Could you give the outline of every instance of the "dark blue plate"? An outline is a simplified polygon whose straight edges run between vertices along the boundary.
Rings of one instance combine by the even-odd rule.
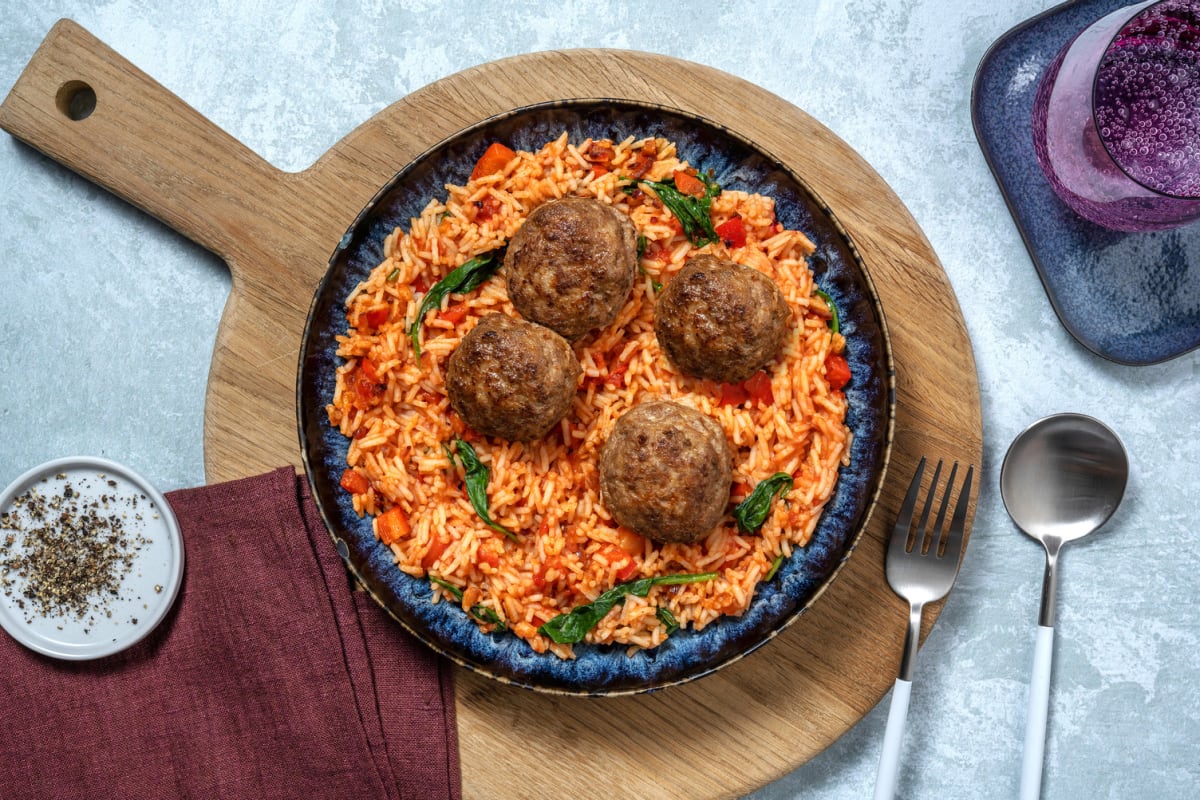
[[[894,411],[892,359],[879,299],[856,251],[832,213],[796,175],[750,143],[708,121],[672,109],[614,100],[582,100],[526,107],[484,121],[444,141],[409,164],[373,199],[342,238],[315,296],[301,345],[298,382],[298,417],[302,455],[315,500],[340,554],[367,590],[403,626],[428,645],[461,665],[505,682],[548,692],[606,695],[648,691],[702,676],[747,654],[775,636],[811,604],[849,556],[878,497],[890,449]],[[623,646],[576,645],[573,661],[536,653],[514,634],[485,634],[453,603],[430,604],[430,582],[406,575],[394,566],[391,552],[374,538],[370,519],[359,519],[340,483],[349,441],[328,425],[325,407],[331,401],[337,364],[335,337],[347,330],[343,299],[383,258],[383,238],[397,226],[406,228],[431,197],[445,197],[444,183],[465,183],[477,158],[492,141],[502,141],[516,149],[535,150],[567,130],[571,139],[661,135],[676,142],[682,159],[714,174],[723,187],[763,193],[776,198],[778,219],[788,227],[805,231],[818,247],[812,261],[818,282],[838,306],[854,379],[847,389],[850,426],[854,434],[850,468],[843,468],[837,488],[809,545],[796,553],[758,593],[750,609],[741,618],[725,618],[698,632],[678,631],[662,646],[629,656]]]
[[[1042,173],[1033,149],[1031,126],[1032,100],[1043,71],[1072,36],[1109,12],[1128,4],[1130,0],[1082,0],[1057,6],[1017,26],[994,43],[980,63],[974,83],[972,114],[977,138],[1021,234],[1051,302],[1064,327],[1086,348],[1117,363],[1143,366],[1179,356],[1200,345],[1200,222],[1170,231],[1128,234],[1100,227],[1078,216],[1056,196]]]

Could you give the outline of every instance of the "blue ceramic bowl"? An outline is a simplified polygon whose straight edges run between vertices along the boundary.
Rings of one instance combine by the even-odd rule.
[[[643,692],[698,678],[757,649],[807,610],[850,556],[878,496],[890,450],[894,411],[892,359],[878,296],[856,250],[828,207],[788,168],[730,130],[679,110],[620,100],[601,99],[559,102],[522,108],[488,119],[449,138],[415,159],[390,181],[354,221],[335,251],[312,304],[300,351],[298,386],[298,422],[303,459],[312,492],[337,549],[358,580],[401,625],[433,649],[465,667],[507,683],[553,693],[607,695]],[[722,187],[766,194],[776,198],[779,222],[804,232],[818,245],[811,262],[817,281],[838,307],[854,379],[848,387],[848,423],[853,433],[850,466],[842,469],[836,490],[808,546],[796,552],[758,592],[749,610],[740,617],[725,617],[699,632],[680,630],[659,647],[629,656],[623,646],[576,645],[573,661],[535,652],[515,635],[483,632],[455,603],[432,604],[430,582],[406,575],[395,567],[390,550],[374,538],[370,519],[359,519],[339,482],[350,442],[327,423],[325,408],[332,398],[338,364],[336,336],[347,331],[343,299],[383,258],[383,238],[396,227],[406,227],[432,197],[443,197],[446,183],[464,184],[478,158],[491,141],[501,141],[516,149],[535,150],[567,130],[571,139],[662,136],[676,142],[681,157],[702,170],[711,170]]]

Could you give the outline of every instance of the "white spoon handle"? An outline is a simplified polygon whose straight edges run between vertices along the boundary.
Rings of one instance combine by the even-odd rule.
[[[912,683],[899,677],[895,683],[886,728],[874,796],[874,800],[893,800],[898,779],[899,759],[911,692]]]
[[[1030,686],[1020,791],[1020,800],[1036,800],[1040,795],[1047,721],[1050,680],[1055,628],[1039,624],[1035,648],[1032,678]]]

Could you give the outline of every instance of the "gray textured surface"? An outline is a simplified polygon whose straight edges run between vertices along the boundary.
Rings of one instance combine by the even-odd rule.
[[[1064,553],[1043,795],[1056,798],[1193,798],[1200,788],[1200,624],[1197,400],[1200,352],[1147,368],[1118,367],[1083,350],[1058,324],[973,137],[968,109],[973,71],[989,45],[1014,24],[1050,5],[1044,0],[873,0],[673,4],[537,3],[490,6],[485,14],[462,2],[385,3],[227,1],[188,4],[91,0],[70,3],[5,0],[0,29],[0,94],[6,94],[54,20],[68,15],[281,169],[300,170],[372,114],[421,85],[483,61],[524,52],[584,45],[650,50],[704,63],[757,83],[811,113],[858,150],[892,186],[922,226],[951,278],[973,339],[983,397],[985,456],[975,534],[956,589],[919,659],[902,762],[900,797],[1015,797],[1042,567],[1040,548],[1014,531],[996,490],[999,466],[1011,437],[1039,416],[1069,409],[1100,417],[1124,438],[1134,468],[1125,503],[1105,530]],[[201,431],[206,372],[230,276],[215,256],[5,135],[0,138],[0,245],[4,308],[0,323],[0,485],[41,460],[76,453],[103,455],[130,465],[165,490],[202,483]],[[887,713],[886,700],[821,756],[752,795],[759,800],[869,797]]]

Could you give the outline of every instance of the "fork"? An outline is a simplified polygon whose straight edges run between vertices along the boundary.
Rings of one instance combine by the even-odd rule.
[[[915,528],[912,523],[927,459],[922,456],[907,492],[891,535],[886,558],[886,575],[891,588],[911,605],[904,648],[890,706],[874,796],[875,800],[889,800],[894,796],[898,776],[899,758],[911,692],[914,662],[917,652],[924,605],[946,596],[958,574],[974,468],[968,467],[949,526],[946,533],[946,514],[958,471],[957,461],[952,466],[932,530],[927,525],[942,470],[942,460],[938,461]]]

